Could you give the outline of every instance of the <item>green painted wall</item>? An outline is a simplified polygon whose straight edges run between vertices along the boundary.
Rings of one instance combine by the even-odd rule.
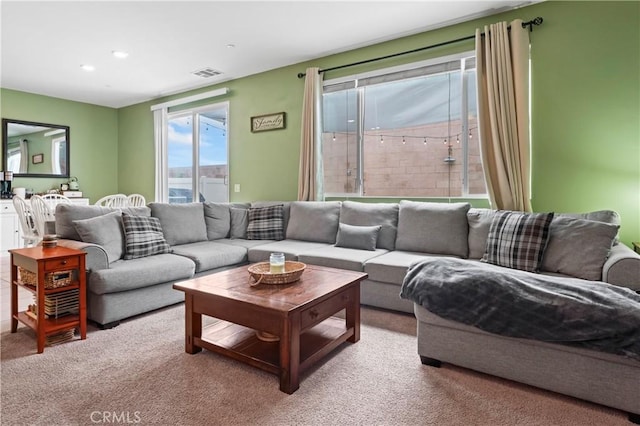
[[[267,72],[117,110],[2,90],[2,116],[6,117],[71,125],[72,171],[92,198],[115,192],[139,192],[151,200],[154,194],[153,123],[150,105],[222,87],[229,87],[230,93],[213,101],[230,101],[230,185],[241,184],[241,193],[230,193],[232,202],[267,199],[291,200],[296,198],[303,81],[295,76],[309,66],[325,68],[408,50],[470,35],[480,26],[502,20],[544,18],[544,24],[531,33],[532,78],[532,180],[533,206],[535,211],[580,212],[601,209],[617,210],[622,218],[621,239],[626,243],[640,239],[640,62],[640,2],[566,2],[548,1],[505,13]],[[472,41],[368,65],[327,73],[326,79],[473,49]],[[279,111],[287,112],[287,129],[254,134],[250,132],[249,117]],[[485,200],[470,200],[475,206],[487,206]],[[42,180],[32,180],[32,186],[41,185]]]
[[[84,195],[89,197],[92,202],[103,195],[118,192],[118,133],[117,110],[105,107],[5,89],[0,89],[0,111],[2,118],[6,118],[70,126],[70,175],[77,177]],[[68,181],[68,179],[54,178],[14,178],[13,187],[26,187],[38,192],[59,188],[60,184]],[[0,164],[4,164],[4,158],[0,152]],[[50,155],[50,150],[44,153],[47,159]]]

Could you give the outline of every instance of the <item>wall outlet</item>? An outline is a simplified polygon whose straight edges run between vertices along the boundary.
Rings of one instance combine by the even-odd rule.
[[[240,184],[234,184],[234,192],[239,193],[240,191]]]

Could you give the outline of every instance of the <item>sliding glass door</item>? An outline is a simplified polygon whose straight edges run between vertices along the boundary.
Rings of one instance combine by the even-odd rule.
[[[215,202],[227,202],[229,194],[228,187],[228,141],[227,134],[228,112],[228,103],[223,103],[192,110],[169,113],[167,119],[167,131],[168,199],[169,203],[184,203],[210,201]]]

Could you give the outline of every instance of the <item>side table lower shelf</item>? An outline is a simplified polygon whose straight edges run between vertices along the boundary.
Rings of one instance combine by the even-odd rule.
[[[79,315],[66,315],[63,317],[53,319],[49,318],[44,318],[45,335],[55,334],[61,331],[73,328],[77,328],[79,323]],[[38,327],[36,320],[28,315],[24,312],[19,312],[14,318],[36,332]]]

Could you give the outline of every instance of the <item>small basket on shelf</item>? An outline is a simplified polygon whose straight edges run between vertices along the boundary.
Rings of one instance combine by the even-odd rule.
[[[70,285],[73,277],[73,273],[72,269],[67,271],[58,271],[45,273],[44,284],[45,289],[53,289]],[[22,284],[28,285],[34,287],[37,285],[37,274],[33,272],[20,267],[18,267],[19,279]]]
[[[305,263],[294,261],[286,261],[284,271],[283,273],[270,273],[270,262],[262,262],[251,265],[247,268],[250,275],[250,286],[256,286],[259,284],[274,284],[279,285],[288,284],[299,280],[306,267]]]

